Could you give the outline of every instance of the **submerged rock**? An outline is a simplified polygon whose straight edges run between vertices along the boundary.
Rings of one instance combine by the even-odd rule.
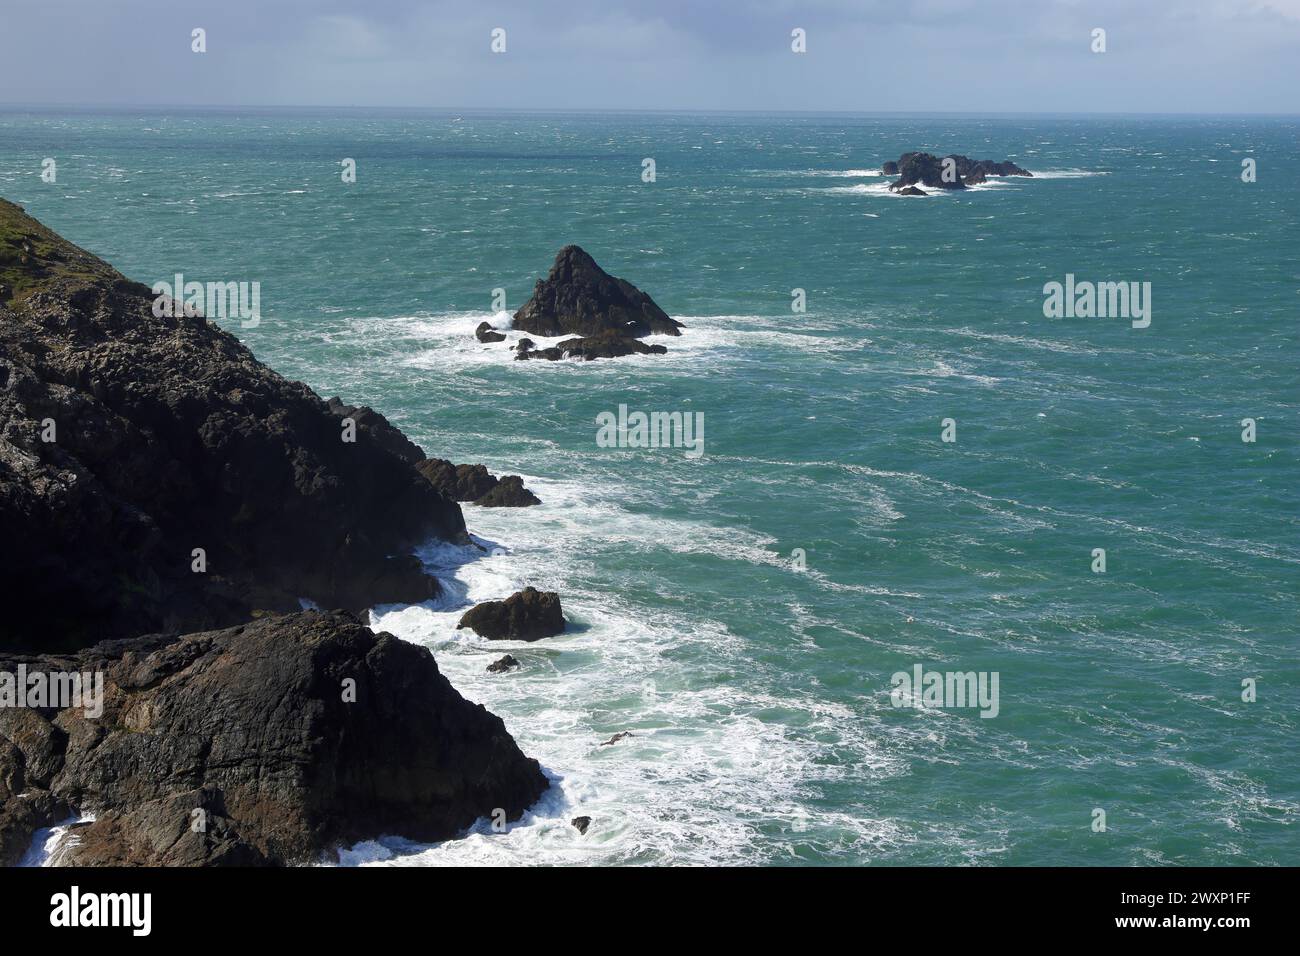
[[[680,335],[681,324],[672,319],[646,294],[625,280],[608,275],[581,247],[570,245],[561,249],[546,279],[538,281],[532,296],[515,314],[513,327],[517,330],[543,336],[577,335],[585,337],[610,332],[629,337],[640,337],[652,334]]]
[[[563,633],[565,624],[557,592],[541,592],[529,586],[502,601],[489,601],[478,605],[466,612],[459,621],[457,629],[470,628],[480,636],[494,640],[514,640],[533,641]]]
[[[520,666],[520,662],[511,655],[507,654],[491,664],[485,669],[491,673],[503,673]]]
[[[73,807],[98,814],[59,859],[75,865],[201,865],[311,862],[335,847],[392,833],[423,841],[445,840],[500,807],[514,820],[549,786],[536,761],[523,756],[498,717],[463,699],[442,676],[429,650],[367,629],[346,613],[302,612],[233,628],[173,638],[158,636],[107,642],[67,657],[0,658],[0,671],[17,668],[100,672],[104,675],[103,714],[95,718],[78,709],[47,711],[0,708],[0,862],[13,863],[27,847],[33,828],[52,824]]]
[[[607,740],[601,743],[600,746],[610,746],[625,738],[632,737],[636,735],[629,731],[617,733]]]
[[[915,186],[908,186],[898,191],[899,195],[908,196],[925,196],[929,194]]]
[[[153,292],[52,232],[12,204],[0,199],[0,377],[0,572],[9,593],[22,595],[0,618],[0,648],[80,648],[105,638],[236,625],[257,613],[297,611],[301,597],[327,607],[366,608],[380,602],[425,600],[439,589],[410,553],[428,539],[468,540],[460,507],[437,492],[414,468],[424,453],[373,410],[325,402],[303,383],[288,381],[260,363],[235,337],[190,310],[155,317]]]
[[[571,825],[578,830],[580,834],[585,835],[590,825],[592,818],[589,816],[579,816],[571,819]]]
[[[516,359],[530,359],[537,358],[551,360],[574,358],[589,360],[600,358],[612,358],[635,354],[666,354],[667,348],[661,345],[644,343],[638,339],[611,332],[606,332],[598,335],[566,339],[547,349],[530,351],[518,350]]]

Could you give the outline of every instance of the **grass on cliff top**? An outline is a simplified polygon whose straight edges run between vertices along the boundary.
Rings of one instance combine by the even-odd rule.
[[[20,303],[32,295],[56,282],[83,285],[118,278],[118,274],[106,263],[58,235],[27,214],[20,206],[0,198],[0,302]]]

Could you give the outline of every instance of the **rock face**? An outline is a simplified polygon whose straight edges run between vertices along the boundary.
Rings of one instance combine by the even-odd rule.
[[[951,154],[942,158],[923,152],[910,152],[902,155],[897,163],[886,162],[881,170],[887,175],[898,175],[899,179],[889,186],[890,190],[901,192],[906,195],[927,195],[924,191],[915,188],[918,184],[935,189],[954,190],[985,182],[988,176],[1031,176],[1032,174],[1013,163],[984,160],[972,160],[960,154]],[[945,168],[951,169],[950,179],[945,175]],[[945,160],[952,160],[951,165],[945,166]]]
[[[502,601],[491,601],[480,604],[466,612],[459,621],[457,629],[470,628],[480,636],[495,640],[514,640],[533,641],[561,633],[566,626],[557,592],[541,592],[529,586]]]
[[[304,384],[288,381],[259,363],[234,337],[197,315],[153,316],[153,293],[50,231],[12,204],[0,199],[0,482],[0,577],[15,596],[0,619],[0,648],[74,648],[108,637],[226,626],[246,620],[256,611],[290,611],[305,597],[322,606],[359,609],[384,601],[421,601],[438,592],[410,552],[429,538],[466,539],[461,510],[419,475],[414,465],[424,454],[374,411],[324,402]],[[350,414],[356,440],[345,441]]]
[[[79,708],[54,711],[0,708],[0,862],[12,863],[26,848],[33,826],[50,825],[74,807],[98,812],[59,860],[72,865],[279,864],[310,861],[336,846],[393,833],[428,841],[452,838],[476,819],[500,808],[516,819],[548,786],[536,762],[522,755],[498,718],[462,698],[441,675],[429,650],[381,633],[376,635],[345,613],[304,612],[177,638],[156,636],[107,642],[65,657],[0,658],[0,670],[38,669],[104,673],[103,714],[96,719]],[[204,811],[206,832],[194,832],[195,809]]]
[[[455,465],[443,459],[426,459],[417,464],[417,470],[446,497],[452,500],[472,503],[485,507],[521,507],[540,504],[540,499],[525,487],[521,476],[509,475],[498,478],[490,474],[484,465]]]
[[[514,316],[514,328],[519,331],[551,337],[567,334],[588,337],[610,332],[626,337],[640,337],[652,334],[680,335],[681,324],[672,319],[646,294],[624,280],[608,275],[581,247],[570,245],[560,250],[547,278],[538,282],[532,296]]]

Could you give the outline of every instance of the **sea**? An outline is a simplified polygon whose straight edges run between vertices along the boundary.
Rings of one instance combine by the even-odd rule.
[[[494,712],[554,782],[538,805],[502,830],[485,817],[460,839],[424,846],[395,835],[343,849],[334,865],[1279,865],[1300,861],[1300,179],[1297,117],[578,113],[337,110],[9,109],[0,110],[0,194],[135,279],[260,283],[260,321],[217,319],[268,365],[320,393],[378,409],[432,455],[522,476],[543,504],[514,510],[463,506],[475,548],[430,543],[420,554],[446,585],[437,603],[374,608],[371,625],[429,648],[456,689]],[[686,326],[662,354],[593,361],[513,361],[511,319],[564,245],[576,243]],[[455,626],[464,609],[529,585],[560,593],[569,628],[536,643],[488,641]],[[915,150],[1015,162],[1033,173],[923,198],[890,194],[881,164]],[[702,446],[599,441],[600,421],[621,408],[701,423]],[[1046,288],[1110,283],[1109,315],[1051,314]],[[915,674],[980,679],[997,706],[907,686]],[[1142,295],[1145,321],[1122,313],[1119,287]],[[484,346],[472,334],[486,320],[509,340]],[[485,668],[506,652],[522,666],[502,675]]]

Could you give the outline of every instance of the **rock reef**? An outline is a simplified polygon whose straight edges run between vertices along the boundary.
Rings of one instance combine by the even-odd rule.
[[[898,175],[898,179],[889,185],[889,189],[904,195],[928,195],[920,186],[943,190],[958,190],[984,182],[990,176],[1033,176],[1030,172],[1009,161],[972,160],[956,153],[941,158],[926,152],[907,152],[897,162],[885,162],[881,169],[884,175]]]

